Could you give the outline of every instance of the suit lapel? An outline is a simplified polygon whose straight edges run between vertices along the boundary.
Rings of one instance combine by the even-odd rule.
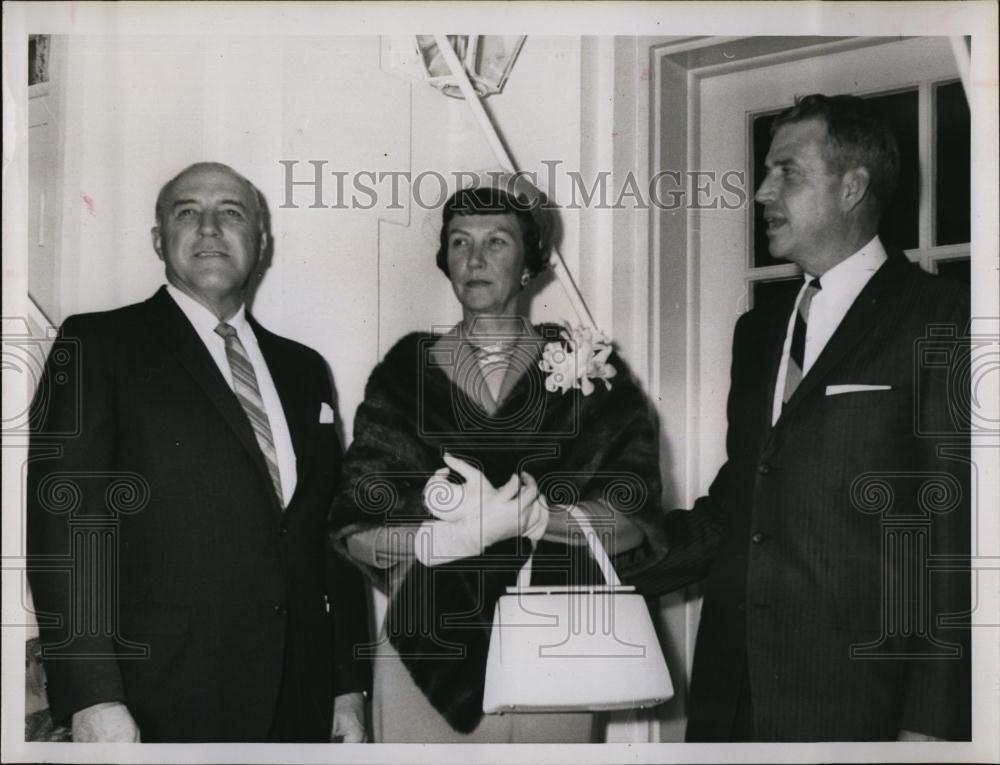
[[[155,337],[174,354],[180,364],[190,373],[210,401],[218,410],[265,479],[270,483],[266,462],[258,444],[252,428],[241,406],[196,331],[162,286],[159,291],[146,302],[148,322]]]
[[[766,369],[767,377],[767,383],[761,386],[762,390],[766,392],[766,398],[759,404],[766,415],[766,422],[769,427],[772,421],[775,390],[790,314],[794,307],[798,293],[797,291],[787,300],[778,301],[769,319],[758,347],[759,357]]]
[[[826,377],[842,358],[866,336],[870,334],[878,316],[885,311],[884,302],[912,266],[902,253],[893,253],[863,288],[812,367],[799,384],[790,400],[784,406],[779,424],[787,412],[799,405]]]

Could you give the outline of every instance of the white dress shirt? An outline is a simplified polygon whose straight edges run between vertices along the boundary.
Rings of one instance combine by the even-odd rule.
[[[284,412],[270,372],[261,352],[255,335],[246,318],[245,307],[241,305],[236,314],[226,320],[236,331],[253,367],[267,415],[276,451],[284,505],[290,504],[297,482],[296,458]],[[224,339],[214,331],[221,321],[204,306],[169,283],[166,290],[191,323],[215,362],[230,388],[234,386],[231,369],[226,353]]]
[[[802,376],[805,377],[863,288],[888,258],[880,239],[876,236],[861,249],[829,270],[821,276],[821,288],[813,297],[809,308],[803,362]],[[782,410],[789,355],[798,307],[808,286],[815,278],[806,274],[806,281],[799,293],[793,310],[789,318],[774,394],[772,413],[772,425],[777,422]]]

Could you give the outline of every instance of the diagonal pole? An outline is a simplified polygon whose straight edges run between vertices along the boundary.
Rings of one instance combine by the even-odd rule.
[[[964,37],[958,36],[951,36],[949,40],[959,73],[965,94],[971,110],[972,104],[972,96],[970,82],[971,56]]]
[[[518,172],[496,129],[472,86],[464,69],[445,35],[434,34],[440,53],[449,67],[453,76],[495,157],[504,170],[511,173]],[[554,261],[553,270],[565,289],[579,321],[592,329],[596,329],[596,324],[590,311],[558,248],[553,245]]]

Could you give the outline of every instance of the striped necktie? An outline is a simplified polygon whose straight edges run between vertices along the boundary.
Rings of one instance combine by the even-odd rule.
[[[792,339],[787,367],[783,403],[787,403],[791,398],[803,377],[804,357],[808,318],[811,303],[815,295],[823,287],[818,278],[808,284],[799,303],[794,324]]]
[[[253,429],[256,439],[265,459],[270,477],[280,504],[284,505],[277,455],[267,413],[261,396],[254,369],[244,347],[239,338],[236,329],[223,321],[214,330],[224,339],[227,358],[232,372],[235,393]]]

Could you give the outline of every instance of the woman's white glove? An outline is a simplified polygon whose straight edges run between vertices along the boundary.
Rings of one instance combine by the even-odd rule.
[[[540,493],[536,482],[532,475],[526,472],[521,472],[522,486],[534,492],[534,501],[528,509],[522,531],[520,535],[528,538],[535,544],[542,539],[547,529],[550,515],[550,510],[545,496]]]
[[[476,467],[446,453],[444,457],[447,467],[438,471],[428,480],[423,493],[424,505],[436,519],[422,524],[414,540],[416,558],[426,566],[438,565],[462,558],[479,556],[488,546],[505,539],[525,536],[537,542],[542,536],[548,523],[548,508],[544,498],[539,495],[537,484],[530,474],[513,475],[502,487],[495,488]],[[465,482],[459,486],[446,480],[449,469],[461,475]]]

